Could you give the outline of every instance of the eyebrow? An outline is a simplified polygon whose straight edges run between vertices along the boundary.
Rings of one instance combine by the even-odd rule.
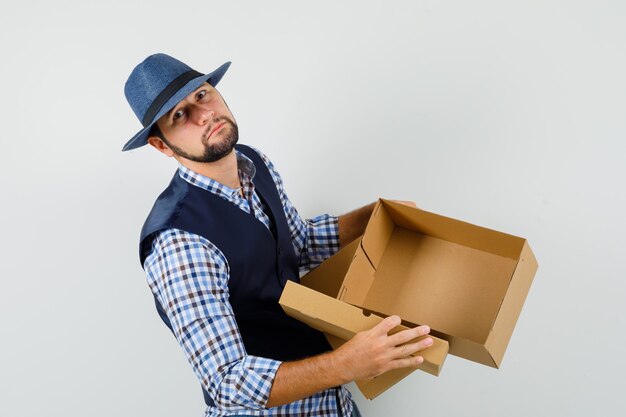
[[[189,94],[196,94],[203,89],[210,87],[210,84],[209,84],[205,82],[198,88],[191,93]],[[165,115],[168,120],[171,119],[172,112],[179,106],[180,102],[178,104],[174,106],[171,110],[166,113]]]

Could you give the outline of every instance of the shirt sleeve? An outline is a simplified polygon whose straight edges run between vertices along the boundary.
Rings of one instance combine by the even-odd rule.
[[[149,285],[168,316],[175,336],[202,385],[220,408],[230,411],[239,411],[244,408],[261,410],[265,408],[276,373],[281,362],[270,359],[247,355],[229,300],[228,285],[229,269],[226,259],[220,250],[203,237],[176,229],[169,229],[162,232],[154,239],[151,253],[146,259],[144,265]]]
[[[340,245],[339,240],[338,217],[325,214],[309,219],[303,220],[287,196],[281,176],[267,156],[257,149],[253,148],[262,158],[269,170],[278,190],[288,222],[294,248],[299,260],[299,268],[301,273],[305,273],[316,267],[339,250]]]

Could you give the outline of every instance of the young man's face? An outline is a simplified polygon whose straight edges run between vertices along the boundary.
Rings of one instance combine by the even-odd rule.
[[[149,143],[168,156],[174,156],[178,159],[182,158],[197,162],[214,162],[229,154],[238,140],[238,129],[233,116],[225,102],[217,90],[208,83],[204,83],[203,85],[190,94],[156,122],[166,140],[164,141],[152,135],[148,140]]]

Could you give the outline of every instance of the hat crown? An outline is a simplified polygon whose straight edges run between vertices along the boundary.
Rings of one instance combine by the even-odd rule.
[[[184,73],[192,70],[188,65],[168,55],[161,53],[151,55],[133,69],[125,85],[124,92],[127,100],[138,119],[142,121],[148,109],[157,97],[171,82]]]

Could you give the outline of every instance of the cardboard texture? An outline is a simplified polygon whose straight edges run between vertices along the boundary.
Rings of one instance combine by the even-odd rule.
[[[350,244],[301,279],[301,285],[315,291],[289,294],[295,286],[286,286],[283,296],[289,296],[289,306],[283,306],[289,314],[298,314],[297,318],[339,339],[348,340],[357,328],[346,322],[340,309],[351,305],[363,317],[364,310],[379,320],[390,315],[399,315],[409,327],[427,323],[431,328],[431,335],[449,342],[449,353],[491,367],[499,367],[538,266],[530,247],[525,239],[474,225],[416,208],[381,199],[376,205],[363,236]],[[372,398],[409,373],[413,369],[388,380],[378,377],[380,385],[373,389],[359,387],[367,398]],[[315,292],[328,296],[334,303],[331,309],[329,300],[321,301]],[[441,369],[442,359],[438,366],[431,362],[436,376]],[[424,357],[434,346],[418,353]],[[361,326],[374,325],[358,320]],[[328,315],[319,313],[326,308]]]

